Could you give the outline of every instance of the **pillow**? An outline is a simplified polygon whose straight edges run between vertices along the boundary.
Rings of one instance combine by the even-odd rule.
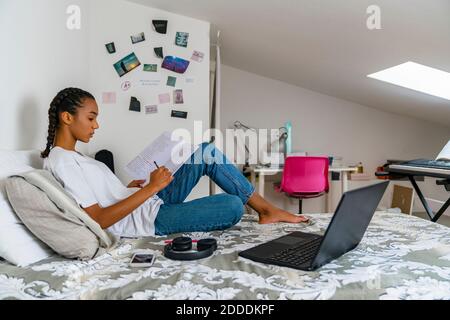
[[[29,230],[38,238],[63,257],[84,260],[89,260],[105,253],[115,245],[116,240],[112,235],[107,233],[79,207],[75,201],[62,187],[49,171],[41,170],[33,170],[33,171],[10,177],[6,182],[6,189],[9,200],[16,213]]]
[[[24,267],[47,258],[54,254],[50,248],[38,239],[27,229],[14,212],[7,198],[5,187],[5,182],[6,178],[12,175],[32,170],[34,169],[30,166],[23,164],[25,162],[38,166],[38,152],[0,151],[0,257],[13,264],[19,266]],[[35,155],[36,160],[29,160]]]

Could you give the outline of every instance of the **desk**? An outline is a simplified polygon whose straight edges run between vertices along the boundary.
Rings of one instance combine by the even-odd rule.
[[[251,174],[251,183],[255,186],[258,193],[264,198],[264,194],[265,176],[272,175],[283,172],[283,168],[272,168],[268,167],[250,166]],[[348,178],[349,174],[353,172],[357,172],[357,167],[329,167],[329,172],[341,173],[341,179],[342,193],[348,191]],[[329,202],[330,202],[330,198],[327,192],[326,197],[326,212],[328,212],[331,206]],[[256,177],[257,173],[259,176],[259,180],[256,186]]]
[[[416,167],[401,165],[390,165],[387,170],[388,173],[390,173],[408,178],[412,184],[429,217],[432,222],[437,222],[438,220],[450,205],[450,197],[436,213],[434,213],[422,193],[416,182],[415,177],[426,177],[441,178],[445,180],[443,184],[449,192],[448,186],[450,185],[450,170],[446,169],[436,169],[432,168]]]

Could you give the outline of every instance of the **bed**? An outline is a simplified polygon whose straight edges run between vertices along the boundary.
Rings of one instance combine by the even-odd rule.
[[[122,239],[119,246],[109,253],[88,262],[74,261],[55,256],[25,268],[15,267],[4,261],[0,262],[0,299],[122,299],[139,300],[192,299],[211,300],[250,299],[254,300],[281,299],[450,299],[450,228],[412,216],[397,213],[377,212],[374,217],[361,244],[354,250],[314,272],[305,272],[283,267],[261,264],[239,257],[238,252],[293,231],[323,233],[331,219],[331,214],[311,214],[312,222],[308,225],[275,224],[271,225],[258,225],[256,215],[246,214],[240,223],[231,229],[219,232],[186,234],[193,238],[215,237],[218,241],[218,250],[210,258],[189,262],[179,262],[166,259],[161,253],[167,238],[161,237],[138,239]],[[133,251],[138,249],[157,254],[155,264],[150,268],[134,269],[127,265]]]

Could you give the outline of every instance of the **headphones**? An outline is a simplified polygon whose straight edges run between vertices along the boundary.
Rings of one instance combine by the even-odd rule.
[[[212,255],[217,248],[217,241],[212,238],[202,239],[197,242],[197,250],[192,252],[192,239],[188,237],[178,237],[164,247],[164,257],[174,260],[188,261],[192,260],[203,259],[208,257]]]

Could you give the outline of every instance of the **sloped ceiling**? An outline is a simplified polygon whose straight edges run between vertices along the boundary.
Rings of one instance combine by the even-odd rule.
[[[367,78],[368,74],[408,61],[412,61],[450,72],[450,0],[239,0],[131,0],[134,2],[207,21],[212,23],[211,41],[216,43],[216,31],[221,30],[221,45],[224,64],[237,68],[371,107],[438,123],[450,127],[450,101]],[[381,30],[369,30],[366,23],[369,15],[366,11],[369,6],[375,4],[381,8]]]

